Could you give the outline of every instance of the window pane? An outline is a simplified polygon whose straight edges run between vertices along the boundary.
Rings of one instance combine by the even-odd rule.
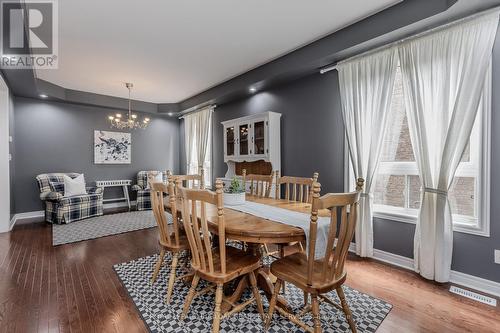
[[[391,109],[388,118],[387,131],[384,138],[380,161],[384,162],[399,161],[415,161],[410,136],[407,118],[404,105],[403,88],[401,70],[398,68],[395,79],[394,88],[391,105]]]
[[[374,191],[374,203],[381,205],[388,205],[398,207],[405,207],[405,176],[389,175],[378,175]]]
[[[455,178],[449,192],[449,200],[451,208],[452,214],[467,215],[465,216],[476,217],[475,202],[475,178],[471,177],[455,177]]]
[[[409,185],[409,200],[408,204],[409,208],[415,209],[419,209],[420,208],[421,200],[421,186],[420,177],[418,176],[412,175],[408,177],[409,179],[408,183]]]
[[[388,115],[387,130],[382,142],[380,163],[375,185],[372,187],[377,211],[414,215],[421,206],[421,184],[411,141],[404,102],[402,79],[399,67],[396,74],[391,105]],[[480,213],[480,196],[481,190],[478,186],[481,182],[480,178],[482,142],[481,114],[484,108],[480,106],[475,125],[461,158],[461,164],[450,188],[448,197],[451,211],[454,216],[455,222],[477,224]]]

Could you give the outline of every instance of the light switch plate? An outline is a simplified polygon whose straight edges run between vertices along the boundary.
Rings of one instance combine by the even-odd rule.
[[[13,137],[11,136],[9,136],[9,142],[12,143],[13,141]]]
[[[500,250],[495,250],[494,253],[495,262],[496,264],[500,264]]]

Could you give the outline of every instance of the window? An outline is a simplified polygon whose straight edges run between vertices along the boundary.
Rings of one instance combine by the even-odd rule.
[[[387,130],[383,143],[377,175],[373,186],[374,202],[374,216],[405,222],[415,222],[418,214],[421,198],[421,185],[410,136],[403,98],[403,87],[401,71],[398,67],[395,79],[391,108],[388,120]],[[489,131],[490,103],[486,102],[481,104],[469,142],[464,152],[448,195],[453,217],[454,230],[489,236],[489,230]],[[488,84],[485,91],[490,89],[491,80],[487,80]],[[352,190],[355,184],[350,184]],[[348,172],[353,172],[351,167]]]
[[[203,164],[204,172],[204,179],[206,188],[211,188],[212,184],[212,169],[211,165],[212,147],[212,126],[210,126],[209,135],[208,134],[209,140],[207,147],[207,151],[205,156],[205,160]],[[187,174],[199,174],[198,165],[198,157],[196,149],[191,149],[191,164],[187,164]],[[197,147],[196,138],[193,138],[193,147]]]

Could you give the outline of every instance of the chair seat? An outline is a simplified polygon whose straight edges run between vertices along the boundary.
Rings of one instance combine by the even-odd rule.
[[[224,283],[232,280],[240,276],[245,275],[258,269],[261,265],[260,259],[257,257],[242,250],[230,246],[226,246],[226,273],[224,274],[220,273],[220,262],[219,248],[212,249],[212,253],[214,265],[214,271],[217,273],[210,273],[199,270],[195,267],[193,267],[204,280],[215,283]]]
[[[173,252],[177,252],[190,249],[189,243],[187,237],[184,232],[180,232],[179,235],[179,245],[175,244],[175,235],[173,232],[171,235],[172,244],[168,244],[167,242],[160,239],[159,240],[159,244],[168,251]]]
[[[317,282],[323,280],[321,275],[323,271],[323,259],[317,260],[314,262],[312,284],[310,287],[307,283],[307,271],[308,263],[306,253],[296,253],[277,260],[272,263],[270,269],[271,273],[279,279],[292,283],[301,289],[311,293],[315,292],[320,293],[328,292],[335,289],[345,281],[346,276],[345,272],[337,279],[324,282]]]

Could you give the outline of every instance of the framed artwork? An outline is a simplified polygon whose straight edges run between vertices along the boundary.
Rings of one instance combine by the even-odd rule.
[[[94,164],[131,164],[131,134],[122,132],[99,131],[95,130],[94,133]]]

